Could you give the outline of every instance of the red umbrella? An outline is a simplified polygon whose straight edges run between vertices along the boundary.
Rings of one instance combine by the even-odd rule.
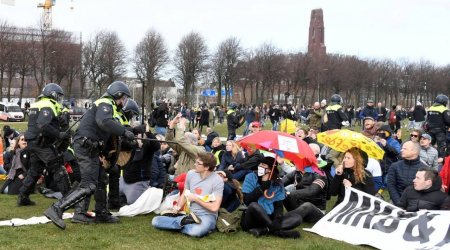
[[[267,130],[263,130],[253,134],[251,134],[242,138],[237,141],[244,149],[255,148],[273,152],[281,157],[292,161],[300,171],[304,171],[304,168],[311,165],[314,171],[322,175],[324,174],[318,167],[316,157],[308,144],[299,138],[283,132]]]

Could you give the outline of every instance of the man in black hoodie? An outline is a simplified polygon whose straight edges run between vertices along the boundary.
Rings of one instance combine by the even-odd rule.
[[[437,170],[429,167],[422,167],[419,168],[413,181],[413,185],[406,188],[402,195],[398,206],[404,209],[408,212],[415,212],[422,209],[431,210],[439,210],[448,209],[448,205],[450,204],[450,196],[445,193],[441,191],[442,182]]]

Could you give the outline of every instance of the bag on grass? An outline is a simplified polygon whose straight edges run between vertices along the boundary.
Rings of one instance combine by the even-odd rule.
[[[242,215],[242,211],[239,211],[239,209],[237,209],[231,213],[229,212],[224,208],[220,208],[218,217],[216,225],[218,231],[224,233],[228,233],[237,232],[240,227],[240,223]]]

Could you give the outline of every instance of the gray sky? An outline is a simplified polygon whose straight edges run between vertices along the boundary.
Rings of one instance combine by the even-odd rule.
[[[172,53],[183,36],[192,31],[198,32],[205,38],[211,54],[220,42],[231,36],[239,38],[244,48],[256,48],[265,42],[271,42],[276,46],[286,52],[306,52],[311,9],[323,8],[325,27],[325,42],[328,53],[339,53],[366,58],[389,58],[395,60],[407,59],[411,61],[428,60],[437,65],[446,65],[450,63],[450,33],[448,29],[450,22],[450,1],[446,0],[290,0],[161,0],[73,0],[74,9],[70,10],[71,0],[56,0],[56,4],[53,8],[53,27],[82,33],[84,39],[88,39],[95,32],[104,29],[117,31],[130,53],[148,29],[153,28],[160,32],[166,40],[169,49]],[[35,6],[45,0],[15,0],[15,6],[0,4],[0,18],[18,26],[36,26],[43,10]]]

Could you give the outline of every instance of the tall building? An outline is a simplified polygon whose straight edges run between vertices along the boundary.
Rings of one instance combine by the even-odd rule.
[[[311,15],[309,31],[308,54],[313,58],[317,59],[324,58],[326,54],[326,48],[324,40],[324,32],[323,9],[315,9],[311,11]]]

